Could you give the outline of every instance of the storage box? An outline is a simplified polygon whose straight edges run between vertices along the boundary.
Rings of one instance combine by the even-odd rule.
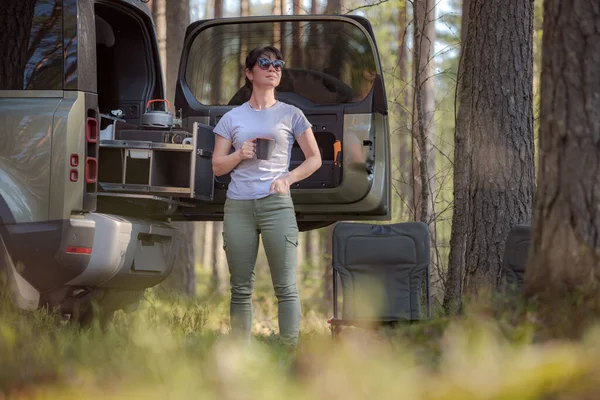
[[[165,198],[170,197],[193,198],[206,201],[212,201],[214,192],[214,174],[212,170],[212,151],[214,147],[214,134],[211,126],[195,122],[193,126],[193,134],[180,129],[161,130],[153,129],[124,129],[116,134],[117,140],[101,140],[99,162],[99,189],[106,194],[132,195],[153,195]]]
[[[196,143],[193,139],[191,144],[179,144],[145,140],[100,140],[99,167],[99,185],[102,191],[115,192],[156,194],[173,194],[179,197],[193,197],[196,150]],[[148,138],[158,139],[165,136],[158,132],[153,132]]]

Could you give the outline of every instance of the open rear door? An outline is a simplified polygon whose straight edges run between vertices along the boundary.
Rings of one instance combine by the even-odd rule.
[[[198,151],[210,160],[214,136],[211,129],[226,112],[248,100],[250,95],[244,83],[244,62],[248,51],[259,46],[273,45],[282,50],[286,64],[277,93],[279,100],[299,107],[312,123],[322,156],[322,167],[310,177],[292,186],[292,194],[299,221],[328,222],[343,220],[388,220],[390,216],[390,144],[386,97],[380,62],[371,26],[366,19],[356,16],[280,16],[233,18],[199,21],[188,26],[176,90],[175,109],[182,114],[184,129],[191,131],[197,126]],[[181,208],[177,218],[185,220],[221,220],[230,176],[215,177],[210,170],[210,161],[197,164],[196,192],[213,193],[212,199],[185,199],[195,206]],[[297,167],[305,159],[297,143],[293,147],[290,169]]]

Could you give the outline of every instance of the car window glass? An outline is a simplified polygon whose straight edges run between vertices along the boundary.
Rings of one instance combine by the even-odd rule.
[[[0,62],[2,66],[0,76],[0,89],[7,90],[61,90],[63,86],[63,49],[62,26],[62,0],[21,0],[19,1],[4,1],[2,8],[5,25],[2,29],[9,34],[0,35]]]
[[[218,25],[206,28],[196,36],[190,48],[185,71],[185,81],[197,100],[204,105],[240,105],[249,98],[249,91],[244,84],[244,64],[247,53],[255,47],[273,45],[282,51],[286,65],[277,91],[296,94],[316,104],[338,104],[359,102],[371,91],[376,75],[376,55],[366,34],[358,27],[347,21],[316,21],[254,22]]]

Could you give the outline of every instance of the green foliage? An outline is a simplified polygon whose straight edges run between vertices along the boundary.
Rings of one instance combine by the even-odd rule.
[[[291,352],[272,334],[257,334],[251,346],[238,343],[212,325],[216,319],[225,320],[225,314],[212,315],[219,307],[192,301],[158,300],[150,295],[139,311],[132,314],[118,313],[113,322],[103,330],[97,325],[81,330],[61,320],[57,314],[45,311],[25,314],[3,305],[0,320],[0,392],[15,398],[202,398],[237,399],[252,398],[271,399],[360,398],[395,399],[399,397],[410,399],[518,399],[567,398],[597,391],[599,339],[594,330],[580,342],[533,343],[533,318],[522,312],[520,322],[509,321],[478,303],[465,316],[454,319],[438,319],[420,324],[376,331],[348,328],[342,332],[341,341],[334,344],[324,326],[313,326],[305,319],[299,350]]]

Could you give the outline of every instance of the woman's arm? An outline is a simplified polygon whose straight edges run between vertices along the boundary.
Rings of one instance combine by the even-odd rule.
[[[252,141],[245,142],[240,149],[230,154],[229,153],[232,145],[231,141],[219,135],[216,135],[215,145],[212,158],[212,163],[213,173],[217,176],[221,176],[230,173],[242,160],[253,158],[255,153],[254,144]]]
[[[322,163],[321,156],[312,128],[308,128],[297,140],[299,145],[305,156],[305,160],[296,168],[280,178],[274,181],[271,187],[270,191],[278,193],[288,193],[291,185],[308,177],[321,167]]]

